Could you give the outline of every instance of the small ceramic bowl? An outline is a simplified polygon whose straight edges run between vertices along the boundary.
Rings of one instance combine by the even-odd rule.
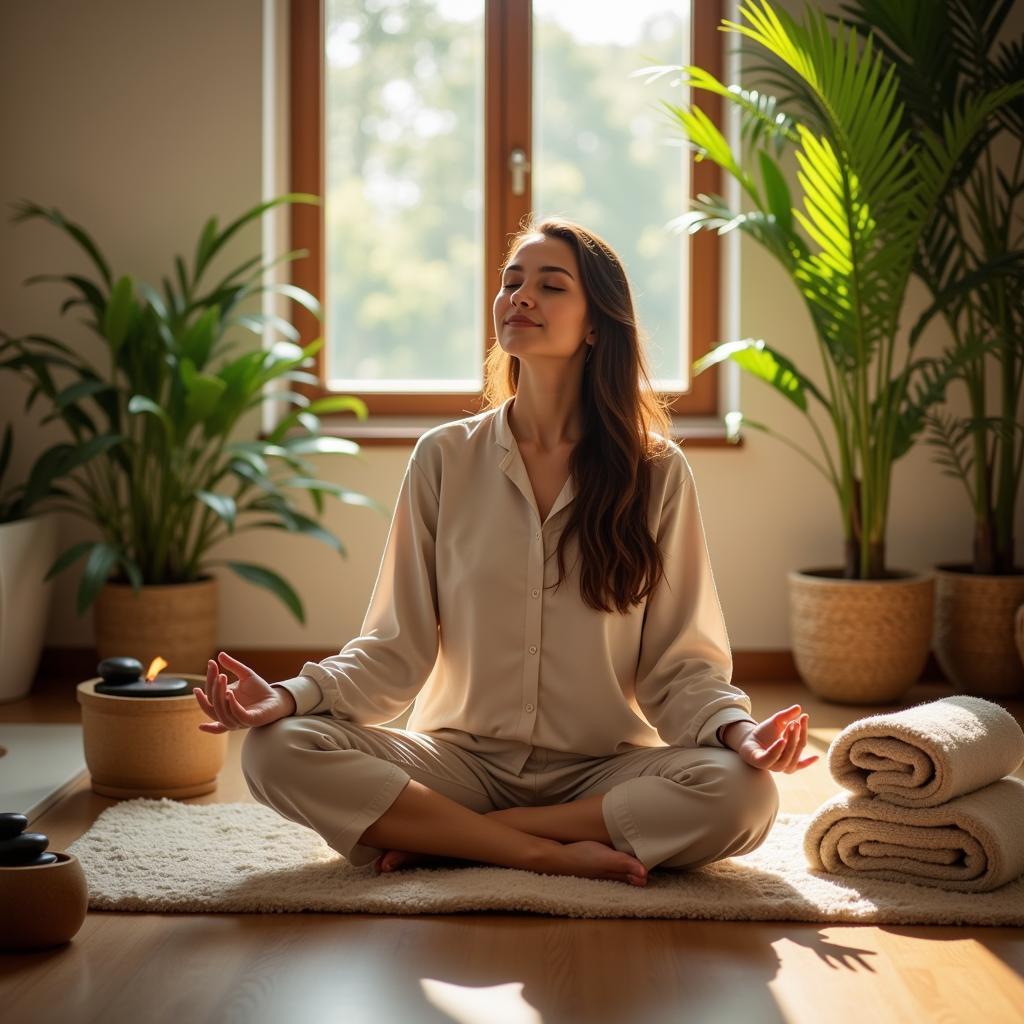
[[[86,916],[88,904],[88,886],[80,863],[74,855],[54,852],[58,859],[52,864],[36,866],[0,866],[0,950],[7,952],[26,952],[68,943],[79,930]]]

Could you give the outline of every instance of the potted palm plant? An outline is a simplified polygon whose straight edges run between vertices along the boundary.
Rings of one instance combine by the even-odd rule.
[[[26,484],[7,487],[5,483],[13,448],[13,426],[7,423],[0,449],[0,594],[7,596],[0,603],[0,663],[5,667],[0,676],[0,704],[21,699],[30,691],[40,659],[52,594],[52,582],[44,579],[47,569],[56,556],[58,540],[57,519],[53,514],[38,514],[26,500]]]
[[[743,25],[725,20],[720,28],[747,38],[746,51],[767,60],[749,71],[762,74],[777,96],[722,83],[699,66],[644,69],[651,80],[674,71],[677,83],[718,94],[742,111],[746,152],[737,153],[700,108],[662,104],[700,159],[711,159],[736,179],[753,209],[733,211],[721,196],[700,195],[673,226],[680,231],[740,229],[758,241],[783,265],[803,297],[815,330],[826,382],[823,388],[762,338],[725,342],[693,365],[697,373],[729,358],[805,413],[823,453],[820,460],[786,438],[827,480],[837,496],[845,543],[844,565],[789,573],[792,642],[798,672],[809,687],[825,699],[855,704],[896,701],[920,675],[930,648],[935,574],[887,567],[885,543],[892,465],[910,450],[930,410],[963,364],[993,348],[990,339],[975,339],[943,359],[912,357],[923,332],[940,310],[997,270],[984,268],[952,280],[906,334],[906,358],[894,368],[901,313],[920,238],[958,162],[976,141],[992,114],[1024,88],[998,88],[973,97],[944,122],[942,135],[927,131],[915,146],[902,128],[895,69],[887,69],[873,44],[842,24],[832,33],[824,14],[809,6],[801,23],[762,0],[752,0],[740,6]],[[778,158],[792,150],[801,194],[795,204]],[[812,414],[812,407],[832,424],[835,456]],[[741,422],[773,435],[766,425],[736,416],[733,431]]]
[[[22,374],[31,385],[25,407],[44,395],[52,409],[44,421],[61,419],[71,437],[39,455],[26,485],[26,502],[50,493],[43,506],[84,517],[100,535],[66,549],[49,568],[47,579],[85,558],[76,600],[79,613],[94,605],[98,657],[129,655],[147,664],[159,655],[177,671],[202,673],[217,644],[217,580],[211,570],[221,564],[248,582],[270,590],[299,621],[304,621],[303,603],[288,581],[264,565],[210,557],[219,541],[248,529],[277,529],[312,537],[346,557],[342,542],[319,522],[326,496],[388,512],[373,499],[317,477],[307,454],[360,455],[356,442],[320,435],[318,414],[346,410],[365,420],[367,407],[356,397],[334,396],[314,401],[287,389],[287,382],[312,379],[305,370],[323,339],[299,347],[297,329],[283,317],[240,312],[239,303],[265,290],[282,292],[320,317],[319,303],[310,293],[290,285],[261,283],[264,269],[307,254],[294,250],[263,267],[257,254],[209,288],[200,283],[214,256],[240,228],[280,203],[319,203],[314,195],[290,194],[256,205],[220,231],[213,216],[200,233],[191,273],[180,255],[175,260],[177,282],[164,278],[164,294],[127,274],[115,278],[91,236],[57,211],[22,201],[13,220],[41,218],[66,231],[87,253],[98,274],[97,281],[76,275],[31,277],[26,283],[61,281],[78,291],[64,302],[61,313],[78,304],[92,313],[86,324],[100,337],[107,365],[96,368],[70,345],[44,335],[2,336],[3,366]],[[265,438],[244,436],[239,422],[272,384],[282,386],[272,397],[295,406]],[[268,322],[280,337],[272,346],[226,355],[237,344],[226,337],[233,328],[260,334]],[[315,515],[299,510],[292,498],[304,494],[312,500]]]
[[[1024,635],[1024,568],[1016,562],[1015,516],[1024,459],[1024,411],[1020,410],[1024,378],[1024,252],[1019,231],[1024,183],[1024,98],[1019,97],[993,110],[976,143],[970,147],[949,179],[918,242],[914,270],[936,303],[951,282],[986,267],[1001,266],[1005,272],[987,276],[941,309],[956,353],[980,339],[991,339],[996,345],[986,358],[961,362],[956,376],[969,398],[969,415],[960,417],[933,412],[926,417],[928,444],[937,449],[936,464],[963,484],[974,515],[973,553],[970,563],[947,562],[937,566],[934,651],[945,676],[965,693],[1006,696],[1024,689],[1024,667],[1015,644],[1014,615],[1018,618],[1017,630]],[[1024,50],[1019,39],[996,43],[1012,5],[994,0],[973,4],[910,0],[895,5],[878,0],[855,0],[842,8],[861,32],[870,31],[888,63],[896,70],[905,133],[920,146],[926,133],[940,134],[945,116],[994,87],[1011,85],[1024,78]],[[1002,148],[1005,167],[994,157]]]

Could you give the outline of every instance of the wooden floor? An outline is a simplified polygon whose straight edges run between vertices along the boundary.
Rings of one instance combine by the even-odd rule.
[[[562,919],[528,914],[488,913],[409,917],[362,915],[155,915],[94,912],[70,944],[48,952],[0,956],[0,1018],[13,1024],[100,1022],[345,1022],[353,1024],[621,1022],[628,1024],[678,1024],[682,1021],[767,1022],[986,1022],[1024,1022],[1024,933],[1006,928],[832,926],[782,923]],[[840,707],[819,702],[797,683],[748,686],[758,719],[796,702],[810,713],[810,745],[823,755],[836,732],[850,721],[881,709]],[[86,779],[31,826],[50,835],[50,849],[63,850],[113,802],[92,793]],[[0,706],[1,722],[78,722],[73,683],[46,681],[23,701]],[[795,775],[776,774],[784,812],[810,812],[837,789],[822,760]],[[232,733],[227,763],[217,790],[197,802],[218,803],[251,800],[237,765],[242,733]],[[909,704],[952,693],[946,686],[920,684],[906,696]],[[1024,722],[1024,702],[1004,703]]]

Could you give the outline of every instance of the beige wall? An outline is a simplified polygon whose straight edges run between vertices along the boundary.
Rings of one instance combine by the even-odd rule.
[[[56,313],[66,292],[60,285],[21,285],[32,274],[88,271],[86,260],[60,231],[40,221],[11,226],[7,204],[23,197],[54,207],[89,229],[114,267],[158,284],[176,252],[191,256],[202,222],[215,211],[226,222],[261,199],[264,176],[262,65],[263,6],[260,0],[89,0],[39,0],[30,4],[0,4],[0,125],[4,142],[0,171],[0,328],[14,334],[40,331],[97,351],[88,329]],[[734,649],[788,648],[786,572],[792,568],[837,564],[843,554],[838,507],[830,487],[800,455],[774,438],[749,430],[743,450],[689,449],[718,586]],[[223,573],[221,644],[242,647],[339,647],[359,631],[389,524],[370,511],[335,504],[326,521],[350,550],[344,561],[316,541],[266,532],[244,534],[217,549],[216,555],[264,563],[295,583],[307,607],[307,626],[299,627],[272,596]],[[970,558],[972,517],[962,486],[942,475],[923,444],[897,464],[893,482],[889,539],[889,565],[917,569]],[[806,312],[787,278],[764,252],[745,242],[740,248],[734,319],[739,336],[764,336],[821,383],[821,360]],[[364,460],[320,459],[321,473],[393,507],[410,449],[367,447]],[[811,450],[815,442],[802,417],[765,385],[743,378],[741,409]],[[59,646],[89,645],[92,619],[74,612],[78,569],[58,576],[47,642]],[[12,478],[18,480],[40,451],[64,437],[60,426],[26,426],[19,429]],[[0,375],[0,406],[19,423],[24,391],[21,383]],[[252,226],[216,267],[225,270],[256,252],[261,233]],[[91,535],[85,523],[62,518],[62,548]],[[948,341],[938,329],[926,339],[920,352],[937,354]],[[961,393],[948,406],[958,414],[967,410]],[[803,4],[788,0],[785,6],[798,13]]]

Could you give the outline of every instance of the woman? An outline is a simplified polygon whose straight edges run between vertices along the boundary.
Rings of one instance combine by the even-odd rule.
[[[407,468],[361,635],[322,663],[306,663],[298,677],[271,685],[225,653],[218,660],[239,678],[234,689],[213,660],[197,700],[213,722],[199,727],[212,733],[252,726],[242,748],[242,768],[254,797],[313,830],[357,866],[376,861],[378,871],[447,858],[645,885],[650,868],[690,868],[755,849],[774,823],[779,800],[771,772],[794,772],[818,759],[802,758],[808,719],[797,704],[756,723],[747,694],[730,684],[732,661],[688,461],[668,436],[668,421],[651,388],[624,267],[606,242],[572,222],[551,218],[525,226],[513,239],[493,307],[497,344],[489,352],[485,375],[486,412],[434,428],[418,440]],[[416,701],[406,730],[383,727]]]

